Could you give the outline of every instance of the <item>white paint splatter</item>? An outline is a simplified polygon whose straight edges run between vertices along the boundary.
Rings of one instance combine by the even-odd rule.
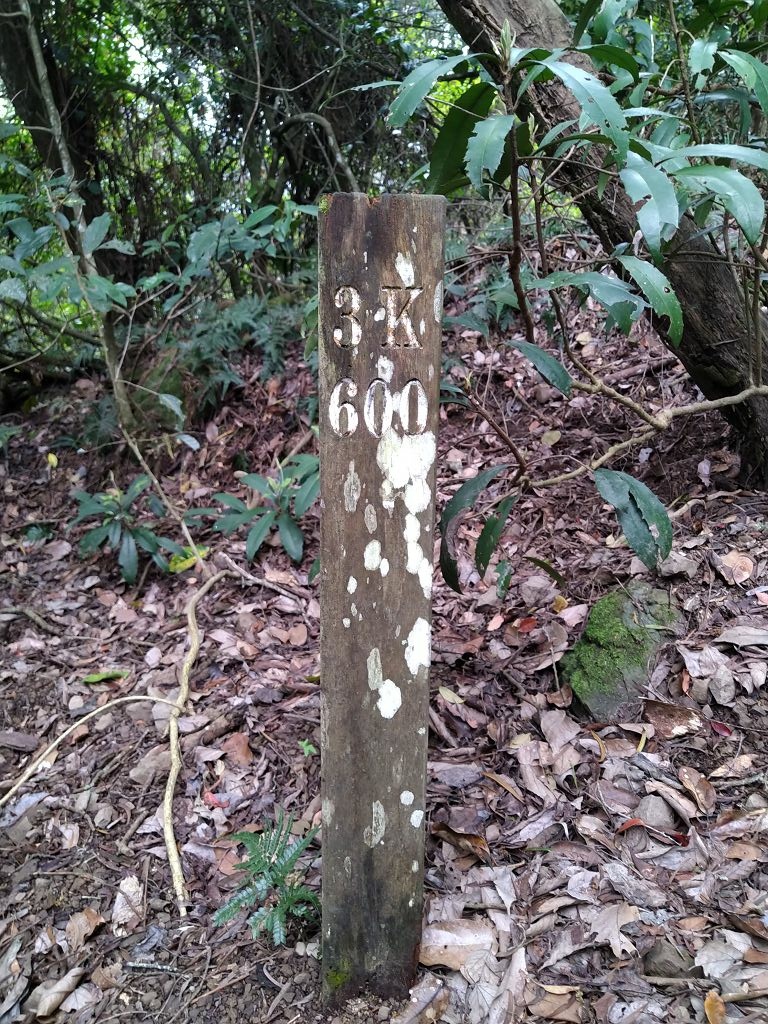
[[[414,799],[414,794],[408,790],[404,790],[400,795],[400,801],[403,806],[409,806],[413,803]]]
[[[388,559],[382,558],[380,565],[380,572],[382,577],[386,577],[389,571],[390,566]]]
[[[413,287],[415,282],[415,275],[413,265],[410,257],[398,252],[395,261],[395,267],[403,283],[407,287]]]
[[[343,487],[344,501],[346,511],[352,513],[356,511],[357,506],[361,493],[361,480],[355,469],[354,461],[350,461],[348,473],[345,479]]]
[[[354,576],[350,576],[347,583],[347,592],[351,595],[356,591],[357,587],[357,581]]]
[[[430,627],[428,622],[419,616],[410,632],[404,656],[411,675],[415,676],[421,667],[428,667],[430,663]]]
[[[355,603],[351,603],[350,610],[353,617],[357,615],[358,614],[358,610]]]
[[[419,863],[417,860],[413,860],[411,867],[411,871],[416,874],[419,870]]]
[[[386,679],[382,683],[379,689],[379,697],[377,701],[377,707],[382,717],[388,719],[392,719],[402,705],[402,698],[400,689],[392,680]]]
[[[391,427],[382,436],[377,447],[377,462],[382,473],[381,497],[384,507],[392,510],[398,492],[402,492],[408,511],[415,514],[426,509],[430,505],[431,493],[427,480],[435,458],[436,449],[434,433],[427,431],[422,434],[399,436]]]
[[[364,521],[369,533],[371,534],[375,533],[377,526],[377,515],[375,507],[370,503],[366,505],[364,513]]]
[[[414,899],[412,896],[409,900],[408,904],[409,908],[412,908],[414,905]]]
[[[435,323],[440,324],[442,323],[443,304],[443,286],[442,282],[438,282],[435,286],[433,297],[433,310]]]
[[[394,372],[394,365],[393,361],[382,355],[377,359],[377,372],[379,377],[389,384],[392,380]]]
[[[417,542],[421,532],[421,526],[418,518],[415,514],[407,513],[405,519],[404,539],[406,543]]]
[[[368,656],[367,663],[367,670],[368,684],[370,689],[376,691],[381,687],[383,680],[382,668],[379,648],[373,648]]]
[[[410,817],[410,821],[411,825],[415,828],[419,828],[422,822],[424,814],[423,810],[414,810]]]
[[[366,546],[364,553],[364,564],[365,568],[371,571],[378,569],[381,563],[381,543],[377,540],[372,540]]]
[[[372,824],[364,829],[363,838],[366,845],[372,848],[379,843],[385,834],[386,826],[386,818],[383,806],[379,800],[372,803]]]
[[[426,728],[422,725],[417,731],[418,735],[424,736],[426,732]]]
[[[429,558],[425,556],[422,560],[418,570],[418,576],[421,587],[425,597],[430,598],[432,593],[433,581],[433,567]]]
[[[331,824],[333,820],[335,810],[335,806],[333,801],[325,797],[322,802],[322,823],[327,826]]]
[[[352,868],[351,859],[348,855],[344,859],[344,870],[347,876],[347,877],[351,878],[352,872]]]
[[[424,335],[426,329],[426,325],[424,319],[421,319],[419,326],[419,334]]]
[[[351,619],[348,617],[343,617],[342,621],[344,628],[349,628],[351,624]]]
[[[434,367],[431,363],[428,368],[428,377],[429,381],[433,381],[435,374],[435,369]]]
[[[386,310],[384,306],[380,306],[374,313],[373,317],[374,321],[379,322],[384,321],[386,314]]]

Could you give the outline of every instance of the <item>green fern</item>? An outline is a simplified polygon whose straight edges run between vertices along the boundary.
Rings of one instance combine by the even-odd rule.
[[[247,876],[242,888],[214,914],[214,923],[219,926],[231,920],[242,910],[257,905],[256,911],[248,918],[254,938],[265,931],[276,945],[285,944],[289,917],[309,921],[316,917],[320,907],[317,895],[302,882],[296,868],[298,860],[308,848],[317,832],[313,828],[302,838],[294,840],[291,834],[292,817],[285,818],[280,810],[273,826],[265,828],[261,833],[240,832],[230,838],[243,844],[246,850],[246,859],[235,866],[245,871]]]

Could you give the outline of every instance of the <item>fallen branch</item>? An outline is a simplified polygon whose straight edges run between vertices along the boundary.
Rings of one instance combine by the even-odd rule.
[[[231,570],[222,570],[206,580],[187,603],[185,610],[188,625],[189,647],[181,668],[178,697],[173,705],[169,721],[169,741],[171,761],[163,803],[163,830],[172,882],[180,917],[186,917],[187,893],[180,856],[176,842],[173,824],[173,799],[176,785],[182,766],[181,751],[179,739],[178,719],[188,700],[190,675],[200,650],[201,638],[196,615],[197,604],[212,587],[226,577],[237,578],[238,574]]]

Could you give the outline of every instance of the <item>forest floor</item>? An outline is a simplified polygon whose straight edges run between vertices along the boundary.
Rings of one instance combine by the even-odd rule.
[[[190,898],[188,917],[178,917],[167,862],[161,811],[169,764],[167,703],[123,702],[82,723],[0,811],[0,1021],[197,1022],[277,1024],[398,1022],[705,1022],[768,1021],[768,702],[765,696],[768,610],[768,497],[743,488],[724,422],[715,416],[682,423],[614,464],[646,482],[674,510],[674,552],[659,574],[647,571],[622,542],[613,511],[600,500],[589,477],[526,492],[513,510],[499,550],[514,569],[509,593],[500,600],[492,568],[479,580],[472,557],[481,517],[470,514],[457,533],[462,596],[435,579],[430,715],[425,926],[419,1007],[359,999],[329,1015],[320,1004],[317,933],[291,934],[284,948],[251,937],[242,915],[218,928],[210,920],[238,883],[234,830],[260,827],[280,809],[295,817],[297,832],[319,822],[319,594],[307,573],[317,553],[318,506],[304,518],[305,560],[296,567],[275,540],[248,566],[242,536],[206,535],[211,567],[245,567],[251,578],[222,580],[197,607],[202,642],[182,731],[183,769],[174,800],[174,822]],[[150,568],[128,587],[110,555],[79,559],[73,490],[96,491],[135,474],[126,455],[55,447],[62,434],[77,435],[102,386],[84,379],[65,395],[44,396],[0,457],[0,800],[34,757],[68,727],[118,697],[145,695],[174,700],[189,639],[184,608],[201,581],[194,569],[171,576]],[[471,368],[479,396],[527,456],[534,480],[572,469],[626,436],[627,414],[597,396],[562,399],[516,350],[458,328],[445,339],[456,379]],[[648,674],[647,698],[620,724],[591,721],[558,677],[557,662],[578,637],[593,602],[639,575],[670,592],[683,612],[685,635],[670,639]],[[237,491],[232,459],[246,455],[249,471],[269,472],[300,440],[316,443],[294,410],[316,387],[306,365],[294,355],[283,378],[261,384],[255,360],[242,368],[248,381],[199,432],[200,450],[156,459],[165,491],[180,508],[209,504],[216,491]],[[584,311],[575,329],[582,357],[614,387],[657,409],[692,399],[685,372],[651,335],[636,327],[631,340],[601,340],[595,313]],[[479,469],[512,460],[499,438],[473,410],[449,404],[440,411],[438,507]],[[320,889],[321,837],[304,860],[308,885]],[[502,475],[480,501],[485,510],[505,492]]]

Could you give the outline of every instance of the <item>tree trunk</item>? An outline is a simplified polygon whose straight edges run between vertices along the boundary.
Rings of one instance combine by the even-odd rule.
[[[674,289],[684,314],[684,332],[679,347],[669,346],[682,361],[697,386],[709,400],[739,393],[754,383],[768,383],[768,370],[763,371],[762,381],[754,381],[751,372],[753,342],[744,292],[723,254],[708,236],[699,234],[694,222],[686,216],[669,248],[670,254],[661,267]],[[517,46],[568,47],[573,35],[568,21],[553,0],[437,0],[449,20],[474,52],[494,52],[505,20],[509,21]],[[601,195],[597,187],[601,157],[598,149],[589,150],[581,163],[565,162],[552,183],[575,198],[585,218],[609,254],[620,243],[632,243],[638,227],[632,200],[614,178]],[[740,404],[723,408],[724,414],[737,431],[746,466],[754,471],[762,486],[768,486],[768,397],[756,396]],[[544,131],[565,120],[580,117],[580,106],[558,79],[528,87],[528,108]],[[768,368],[767,321],[761,316],[762,367]],[[570,60],[594,71],[586,57],[574,54]],[[498,77],[499,69],[495,62],[488,62],[488,70]],[[662,324],[654,324],[668,344]]]

